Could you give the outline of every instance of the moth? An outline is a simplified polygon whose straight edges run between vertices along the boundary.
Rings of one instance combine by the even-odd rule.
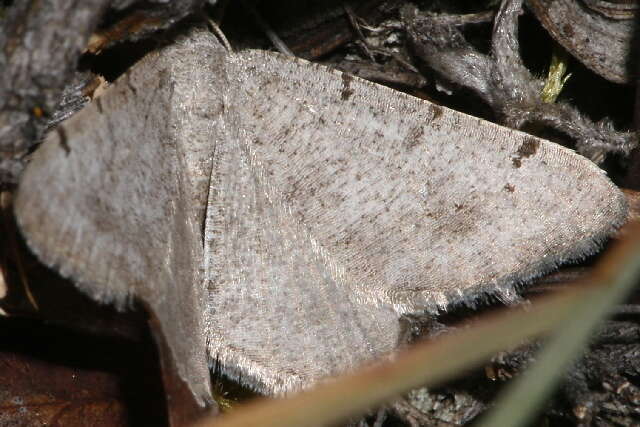
[[[589,255],[625,220],[627,209],[623,195],[594,164],[568,149],[321,66],[264,51],[229,52],[207,31],[195,29],[169,46],[144,58],[91,104],[49,134],[22,176],[15,204],[17,220],[33,252],[96,300],[123,308],[134,298],[143,301],[160,323],[179,373],[202,404],[210,399],[209,366],[216,365],[227,375],[265,394],[286,394],[393,353],[403,338],[400,319],[407,314],[433,314],[459,304],[471,304],[490,295],[509,301],[516,295],[514,287],[563,263]]]

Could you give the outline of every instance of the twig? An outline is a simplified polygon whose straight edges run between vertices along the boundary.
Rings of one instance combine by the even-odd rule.
[[[267,37],[272,43],[280,53],[290,56],[295,57],[295,55],[281,39],[266,21],[262,17],[252,3],[246,0],[242,0],[243,5],[247,8],[248,11],[252,16],[258,25],[264,32]]]

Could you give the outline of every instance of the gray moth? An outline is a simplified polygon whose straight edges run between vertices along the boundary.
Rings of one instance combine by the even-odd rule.
[[[318,65],[263,51],[227,52],[210,33],[196,29],[166,48],[148,55],[91,104],[49,134],[22,175],[15,205],[17,219],[32,251],[96,300],[124,308],[133,297],[141,300],[158,319],[179,373],[202,404],[210,398],[209,367],[215,363],[225,374],[265,394],[284,394],[392,354],[404,337],[400,320],[404,315],[436,313],[456,304],[470,304],[488,295],[512,301],[515,286],[566,262],[587,256],[627,218],[623,195],[594,164],[564,147],[454,111]]]

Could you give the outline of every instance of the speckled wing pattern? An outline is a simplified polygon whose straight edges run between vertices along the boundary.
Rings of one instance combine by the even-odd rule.
[[[134,296],[142,301],[157,318],[180,374],[200,402],[210,399],[209,374],[206,355],[205,324],[206,301],[202,264],[203,253],[202,234],[212,156],[211,143],[221,137],[225,127],[221,124],[222,94],[226,89],[224,64],[218,59],[226,54],[209,33],[197,33],[145,58],[110,87],[106,93],[51,133],[35,154],[22,177],[15,203],[16,216],[29,245],[42,260],[76,282],[77,286],[96,300],[125,307]]]
[[[340,265],[333,262],[329,253],[317,243],[304,225],[297,222],[290,212],[281,192],[264,177],[260,160],[250,155],[243,133],[238,131],[237,137],[225,140],[217,147],[205,231],[205,271],[209,293],[210,325],[208,329],[209,351],[225,374],[263,393],[280,394],[308,386],[321,378],[338,374],[392,352],[399,342],[400,324],[397,316],[390,306],[363,304],[339,271]]]
[[[346,316],[334,329],[335,310],[348,309],[356,319],[358,310],[395,309],[397,316],[442,310],[453,304],[471,303],[491,293],[507,301],[515,297],[514,285],[553,269],[557,264],[586,256],[626,218],[626,201],[598,167],[568,149],[517,131],[513,131],[308,62],[261,51],[236,54],[229,61],[230,76],[234,76],[239,93],[231,103],[241,130],[238,139],[247,184],[228,190],[207,231],[206,260],[219,260],[209,266],[212,318],[210,349],[228,374],[264,391],[281,393],[354,365],[340,356],[370,348],[381,354],[388,349],[392,335],[364,334],[375,338],[367,347],[348,340],[344,351],[333,345],[333,338],[349,329]],[[385,316],[375,314],[379,324],[357,322],[366,330],[378,331]],[[242,307],[231,318],[222,306]],[[319,312],[313,309],[325,302],[331,302]],[[305,331],[316,339],[304,341]],[[238,171],[231,182],[238,184]]]
[[[100,301],[122,303],[132,296],[142,299],[158,317],[180,374],[202,402],[209,397],[205,355],[225,373],[267,395],[293,391],[392,353],[403,336],[399,318],[404,314],[431,313],[493,294],[509,301],[516,285],[558,265],[587,255],[626,218],[624,197],[596,166],[573,152],[552,143],[444,108],[321,66],[265,52],[226,53],[210,34],[198,30],[148,57],[112,85],[105,95],[50,134],[24,174],[16,201],[16,215],[29,244],[42,259],[76,281],[81,289]]]
[[[594,252],[600,242],[625,220],[627,208],[623,195],[593,163],[562,146],[427,102],[324,67],[262,51],[251,51],[233,57],[241,102],[237,107],[247,130],[250,156],[260,161],[262,177],[278,190],[287,209],[339,267],[341,277],[362,299],[377,304],[391,304],[399,313],[434,312],[460,302],[468,303],[489,293],[510,301],[514,285],[548,271],[560,263],[578,259]]]

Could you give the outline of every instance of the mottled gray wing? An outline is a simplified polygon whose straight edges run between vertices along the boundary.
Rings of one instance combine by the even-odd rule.
[[[310,63],[260,51],[251,51],[234,56],[232,60],[242,102],[236,108],[247,130],[249,156],[261,165],[262,179],[277,191],[286,211],[317,249],[325,254],[341,285],[351,287],[364,302],[393,305],[399,313],[444,309],[455,303],[469,303],[489,293],[510,300],[514,285],[550,270],[557,264],[589,255],[626,218],[626,204],[621,193],[594,164],[564,147],[515,131]]]
[[[203,315],[206,311],[202,272],[203,248],[202,231],[213,143],[220,134],[223,90],[229,87],[224,74],[224,53],[210,34],[198,33],[144,59],[136,67],[113,84],[102,97],[53,131],[35,154],[22,179],[16,201],[17,218],[30,246],[44,262],[59,269],[61,274],[74,280],[80,288],[98,301],[113,302],[122,307],[133,297],[138,297],[148,305],[157,317],[181,375],[201,402],[210,396]]]
[[[392,352],[400,340],[400,323],[394,310],[390,306],[366,304],[355,294],[342,269],[291,214],[289,204],[278,187],[273,186],[260,160],[249,151],[245,133],[237,112],[244,102],[253,102],[241,96],[228,97],[225,120],[229,134],[216,145],[205,233],[205,268],[210,297],[209,353],[223,373],[265,394],[279,394],[306,388],[320,379],[348,371]]]

